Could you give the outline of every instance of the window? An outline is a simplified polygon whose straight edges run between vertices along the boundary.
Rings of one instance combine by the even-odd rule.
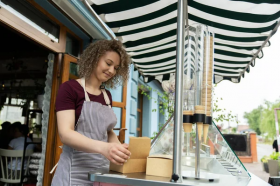
[[[25,123],[25,118],[23,112],[24,111],[22,107],[23,103],[27,100],[12,98],[6,98],[6,102],[5,102],[1,111],[0,112],[0,123],[2,123],[6,121],[8,121],[12,123],[18,121],[22,123]],[[32,100],[30,106],[33,107],[33,102]]]
[[[26,1],[22,0],[0,0],[0,5],[3,6],[19,18],[44,34],[51,38],[52,42],[54,42],[58,43],[59,39],[60,27],[45,15],[38,10]]]
[[[80,44],[79,40],[72,36],[71,34],[67,33],[66,36],[66,53],[67,53],[76,57],[79,57],[80,51]]]

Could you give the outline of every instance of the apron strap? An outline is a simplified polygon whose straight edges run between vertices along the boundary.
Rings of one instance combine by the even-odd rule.
[[[86,101],[90,101],[88,94],[86,91],[85,86],[85,78],[81,78],[81,83],[84,90],[85,95],[85,99]]]
[[[110,107],[111,108],[110,100],[108,96],[104,86],[101,86],[101,90],[103,94],[103,96],[105,101],[109,108]]]
[[[58,163],[56,163],[56,164],[52,169],[50,172],[51,175],[53,172],[54,172],[58,165]],[[62,146],[64,145],[58,147],[62,149],[64,147]]]
[[[101,87],[101,91],[103,94],[104,99],[106,104],[111,108],[110,101],[109,97],[108,96],[104,86],[102,84]],[[85,78],[81,78],[81,83],[84,90],[85,95],[85,99],[86,101],[90,101],[88,94],[86,91],[85,86]]]

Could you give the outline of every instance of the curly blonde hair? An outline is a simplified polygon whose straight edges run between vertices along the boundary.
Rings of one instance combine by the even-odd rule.
[[[115,76],[103,83],[107,88],[115,88],[128,80],[129,74],[129,72],[130,58],[121,42],[117,40],[99,40],[95,42],[90,44],[83,52],[78,61],[79,69],[78,71],[80,78],[85,77],[85,79],[89,79],[93,71],[96,67],[99,60],[105,53],[109,51],[113,51],[119,54],[120,58],[120,66],[118,70],[116,72]]]

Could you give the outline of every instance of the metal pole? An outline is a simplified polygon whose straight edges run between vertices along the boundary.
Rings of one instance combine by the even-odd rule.
[[[196,142],[195,157],[195,178],[198,179],[200,178],[200,141],[198,135],[198,128],[196,123]]]
[[[280,110],[279,108],[275,108],[277,109],[274,109],[275,120],[276,134],[277,140],[278,150],[280,150],[280,144],[279,133],[278,118],[277,114],[277,110]]]
[[[176,58],[176,71],[175,104],[174,125],[173,148],[173,174],[171,180],[173,182],[175,182],[182,183],[181,166],[182,140],[182,117],[183,89],[183,81],[184,59],[184,52],[185,30],[185,26],[186,10],[187,4],[186,0],[178,0],[177,29],[177,35]]]
[[[186,156],[190,156],[190,133],[186,133]]]

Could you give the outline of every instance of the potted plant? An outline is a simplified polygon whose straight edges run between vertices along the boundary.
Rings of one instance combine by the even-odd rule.
[[[263,171],[267,172],[268,173],[269,173],[268,164],[269,157],[267,156],[263,156],[261,159],[261,160],[263,167]]]
[[[279,153],[277,152],[273,152],[269,157],[268,163],[268,167],[270,176],[278,176],[279,170],[279,163],[278,165]]]
[[[42,134],[41,129],[42,131],[42,125],[35,123],[33,123],[32,128],[31,128],[33,132],[33,142],[41,142],[42,140]]]

